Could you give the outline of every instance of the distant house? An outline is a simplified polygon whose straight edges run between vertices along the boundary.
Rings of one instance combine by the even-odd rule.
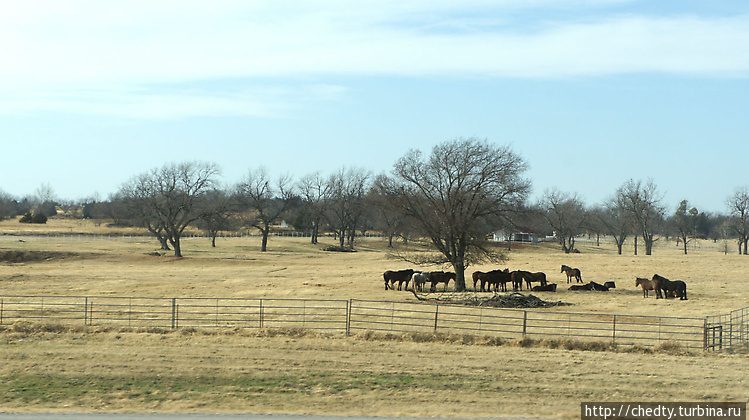
[[[513,232],[497,231],[493,233],[493,241],[499,241],[503,242],[510,241],[515,242],[538,243],[539,241],[539,235],[534,233],[526,232]]]

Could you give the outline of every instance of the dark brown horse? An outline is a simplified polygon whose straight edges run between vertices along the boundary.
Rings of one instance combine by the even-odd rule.
[[[517,270],[510,273],[510,280],[512,281],[514,290],[522,290],[522,284],[525,280],[528,290],[531,290],[532,285],[530,284],[533,282],[539,282],[543,286],[547,285],[547,281],[545,273],[541,272],[532,272]]]
[[[473,273],[474,289],[475,291],[478,282],[480,281],[480,292],[490,291],[492,286],[494,286],[494,291],[500,290],[507,291],[506,283],[512,280],[509,270],[505,269],[506,270],[494,270],[486,272],[477,271]]]
[[[383,273],[385,284],[385,290],[391,289],[394,290],[395,282],[398,282],[398,290],[402,290],[402,286],[405,281],[406,285],[406,288],[411,278],[414,273],[413,269],[394,271],[389,270]]]
[[[648,297],[649,291],[654,290],[654,288],[653,281],[645,278],[641,278],[637,277],[636,280],[636,287],[641,287],[643,291],[643,297],[646,298]]]
[[[525,275],[526,274],[530,274],[529,272],[525,271],[518,270],[510,273],[511,277],[511,281],[513,285],[513,289],[516,291],[518,290],[522,290],[522,285]]]
[[[555,292],[557,287],[557,283],[548,283],[547,285],[543,286],[533,286],[532,291],[540,291]]]
[[[680,297],[680,300],[687,300],[687,296],[686,283],[680,280],[672,281],[655,273],[652,279],[657,299],[663,297],[668,298],[675,295]]]
[[[559,272],[564,272],[567,276],[567,282],[571,284],[571,279],[574,278],[576,279],[576,282],[583,283],[580,270],[577,268],[573,268],[566,265],[562,265],[561,267],[561,271]]]

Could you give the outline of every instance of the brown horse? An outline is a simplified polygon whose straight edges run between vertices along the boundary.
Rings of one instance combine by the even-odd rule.
[[[654,290],[654,286],[653,281],[645,278],[641,278],[637,277],[636,280],[636,287],[641,287],[643,291],[643,298],[647,298],[650,290]]]
[[[533,272],[535,273],[526,272],[524,276],[528,290],[531,290],[532,287],[531,282],[539,282],[543,286],[547,285],[546,275],[542,272]]]
[[[564,272],[567,276],[567,282],[571,284],[571,279],[574,277],[576,280],[576,282],[583,283],[582,279],[581,278],[581,273],[579,269],[570,267],[565,265],[561,265],[561,271],[559,272]]]
[[[530,273],[526,271],[517,270],[510,273],[511,279],[513,285],[513,289],[516,291],[518,290],[522,290],[522,285],[525,275]]]
[[[429,277],[431,284],[430,288],[430,292],[435,292],[437,283],[445,283],[443,291],[446,291],[450,280],[455,281],[457,275],[453,272],[435,271],[429,273]]]

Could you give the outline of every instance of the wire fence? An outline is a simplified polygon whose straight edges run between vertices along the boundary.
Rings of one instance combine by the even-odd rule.
[[[491,336],[509,340],[524,338],[550,338],[610,342],[625,346],[639,345],[649,347],[672,341],[688,349],[721,350],[747,342],[747,309],[719,317],[691,318],[561,312],[436,304],[357,300],[263,299],[221,298],[170,298],[63,296],[0,296],[0,325],[9,325],[19,321],[71,325],[174,329],[179,328],[290,328],[349,334],[361,331],[396,333],[437,333]]]

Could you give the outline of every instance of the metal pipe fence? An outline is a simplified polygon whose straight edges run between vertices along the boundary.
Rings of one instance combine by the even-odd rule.
[[[559,312],[483,307],[469,307],[449,305],[428,305],[417,303],[402,303],[352,300],[350,330],[367,330],[404,333],[417,332],[487,335],[505,339],[536,338],[550,338],[613,342],[619,345],[631,345],[654,346],[667,342],[675,342],[686,348],[702,350],[705,346],[704,338],[705,318],[688,318]]]
[[[705,324],[705,349],[713,351],[732,350],[742,346],[747,347],[749,338],[749,307],[745,307],[726,314],[706,317]]]
[[[726,315],[703,318],[689,318],[582,313],[462,306],[458,305],[355,300],[261,299],[226,298],[162,298],[91,296],[0,296],[0,325],[9,325],[19,321],[73,325],[148,328],[293,328],[350,334],[357,331],[369,331],[395,333],[437,333],[491,336],[509,340],[524,338],[550,338],[613,342],[619,345],[655,346],[667,342],[675,342],[688,349],[720,350],[744,343],[748,337],[749,309],[745,308]]]

